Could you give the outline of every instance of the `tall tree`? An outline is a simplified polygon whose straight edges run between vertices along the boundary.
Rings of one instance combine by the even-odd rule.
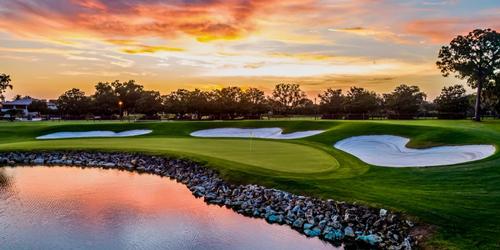
[[[392,93],[387,94],[383,94],[385,107],[399,118],[412,118],[417,114],[419,109],[423,103],[426,97],[425,93],[421,92],[418,86],[410,86],[403,84],[396,87]]]
[[[0,73],[0,101],[5,101],[5,96],[3,95],[6,90],[8,89],[12,89],[13,87],[12,83],[11,85],[11,80],[10,76],[2,73],[1,75]]]
[[[90,102],[90,98],[86,96],[84,92],[78,89],[74,88],[67,91],[62,95],[58,98],[56,102],[59,109],[63,114],[76,117],[77,116],[81,116],[86,114],[89,110]]]
[[[320,98],[320,105],[319,103],[320,112],[324,114],[337,115],[344,112],[345,98],[345,97],[342,93],[342,89],[334,89],[328,88],[327,90],[317,96]]]
[[[370,114],[379,109],[380,105],[380,99],[375,92],[366,90],[366,89],[359,87],[351,87],[346,96],[346,109],[350,114],[354,114],[356,118],[367,118]]]
[[[139,113],[144,114],[149,117],[151,117],[158,114],[158,113],[162,111],[162,102],[160,92],[156,91],[144,91],[141,93],[141,97],[137,100],[137,104],[136,111]]]
[[[259,115],[268,111],[268,107],[266,97],[263,91],[259,89],[255,88],[248,88],[243,92],[242,101],[242,109],[243,109],[245,113],[253,115]]]
[[[288,114],[292,112],[303,100],[306,96],[305,92],[300,89],[300,85],[296,84],[285,84],[284,83],[276,85],[272,93],[271,99],[276,108],[280,113],[284,114]]]
[[[448,46],[443,46],[439,52],[437,65],[444,76],[448,76],[453,72],[459,79],[467,79],[467,83],[473,88],[477,89],[474,121],[480,121],[480,115],[482,90],[494,81],[495,75],[500,73],[500,34],[493,30],[489,29],[477,29],[464,36],[458,36],[452,40]]]
[[[109,116],[118,113],[119,109],[119,98],[113,87],[111,83],[105,82],[100,82],[95,85],[95,92],[92,97],[93,111],[96,115]]]
[[[237,113],[241,113],[242,107],[243,91],[238,87],[225,87],[221,89],[217,89],[212,92],[213,96],[213,106],[215,107],[215,111],[220,115],[218,116],[224,115],[231,119],[234,118]]]
[[[179,90],[174,91],[169,94],[162,97],[162,102],[164,107],[164,111],[167,113],[178,114],[182,116],[183,115],[187,113],[188,113],[188,104],[190,92],[188,90],[182,89],[177,89]]]
[[[135,111],[136,106],[138,101],[141,97],[141,95],[144,90],[143,85],[136,84],[134,80],[130,80],[122,83],[118,81],[111,83],[119,100],[122,104],[122,109],[129,114]]]
[[[436,104],[439,114],[438,114],[440,118],[465,118],[469,105],[469,97],[466,93],[465,88],[461,85],[456,85],[443,88],[440,95],[435,98],[434,103]]]

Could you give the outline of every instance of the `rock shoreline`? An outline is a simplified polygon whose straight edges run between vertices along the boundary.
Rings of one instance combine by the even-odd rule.
[[[400,215],[383,209],[377,210],[364,206],[331,200],[324,200],[292,194],[281,190],[271,189],[256,185],[236,185],[228,183],[221,179],[216,171],[189,160],[178,159],[140,154],[128,153],[72,152],[10,152],[0,154],[0,166],[29,165],[59,165],[85,167],[93,167],[118,169],[144,173],[149,173],[171,178],[186,185],[195,197],[202,197],[206,203],[229,207],[241,215],[265,219],[268,223],[285,224],[310,237],[318,237],[335,245],[344,244],[346,248],[359,248],[361,243],[363,248],[382,249],[410,249],[418,243],[410,234],[415,225]]]

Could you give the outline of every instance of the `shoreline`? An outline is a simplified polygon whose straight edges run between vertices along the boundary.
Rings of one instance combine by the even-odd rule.
[[[292,194],[284,191],[251,184],[243,185],[236,185],[225,182],[216,171],[190,160],[169,158],[164,156],[155,156],[137,153],[131,153],[84,151],[50,151],[45,152],[0,152],[0,166],[33,165],[79,167],[83,168],[90,167],[125,170],[133,172],[154,174],[164,177],[168,177],[186,185],[195,197],[204,199],[205,203],[228,207],[239,214],[250,217],[265,219],[268,223],[285,224],[297,231],[309,237],[317,237],[336,246],[345,244],[347,249],[350,245],[362,244],[367,248],[398,249],[410,249],[418,244],[417,237],[411,236],[411,232],[415,229],[415,225],[410,221],[405,219],[403,215],[382,209],[378,209],[332,200],[325,200]]]

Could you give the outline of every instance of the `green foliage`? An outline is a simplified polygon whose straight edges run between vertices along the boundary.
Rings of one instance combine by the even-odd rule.
[[[346,97],[346,103],[345,108],[348,113],[355,114],[369,114],[379,110],[380,106],[381,100],[375,92],[366,90],[366,89],[359,87],[351,87],[349,91],[347,92]]]
[[[412,117],[416,116],[418,112],[426,97],[425,93],[421,92],[419,86],[411,86],[403,84],[396,87],[392,93],[386,94],[383,95],[384,99],[384,103],[385,107],[388,111],[400,116],[405,116]]]
[[[461,85],[454,85],[447,87],[443,87],[441,94],[433,101],[437,106],[438,111],[442,114],[458,115],[458,117],[465,118],[465,114],[470,104],[469,101],[469,97],[466,93],[465,88]]]
[[[480,120],[480,107],[482,94],[481,93],[482,89],[495,82],[500,70],[500,34],[494,30],[488,29],[477,29],[464,36],[458,36],[452,40],[448,46],[443,46],[439,52],[437,65],[444,76],[448,76],[453,72],[459,79],[466,79],[468,84],[473,88],[477,88],[475,115],[476,120]]]

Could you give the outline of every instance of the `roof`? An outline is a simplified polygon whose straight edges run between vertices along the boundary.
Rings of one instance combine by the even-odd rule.
[[[32,101],[32,99],[30,98],[23,98],[25,99],[21,99],[12,101],[7,101],[1,104],[6,105],[21,105],[19,106],[27,105],[31,105]]]

